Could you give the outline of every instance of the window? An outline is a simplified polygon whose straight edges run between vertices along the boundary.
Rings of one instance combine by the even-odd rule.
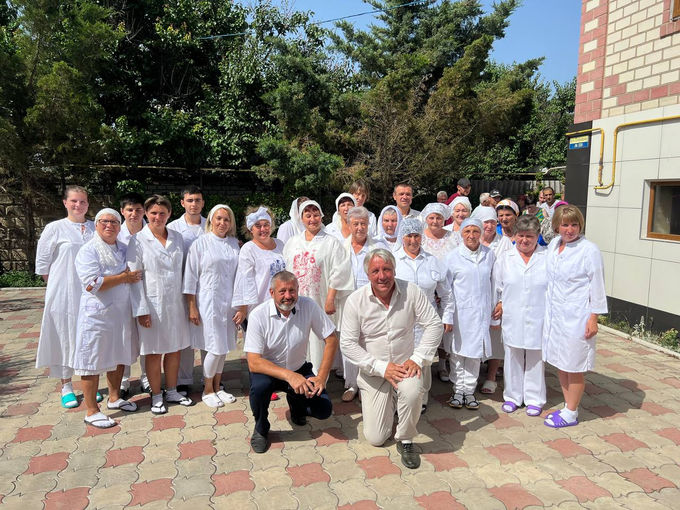
[[[680,241],[680,181],[658,181],[650,183],[650,205],[647,234],[648,238],[653,238]]]
[[[680,0],[674,0],[673,7],[672,15],[672,19],[674,20],[680,17]]]

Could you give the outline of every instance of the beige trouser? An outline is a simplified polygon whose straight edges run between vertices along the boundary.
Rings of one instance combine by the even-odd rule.
[[[380,446],[390,437],[394,421],[395,405],[397,410],[398,422],[394,438],[398,441],[405,440],[412,440],[417,434],[417,424],[420,417],[423,392],[423,378],[414,377],[408,378],[400,382],[396,390],[392,386],[387,380],[379,376],[370,376],[360,371],[357,380],[362,397],[363,428],[364,434],[368,442],[375,446]]]

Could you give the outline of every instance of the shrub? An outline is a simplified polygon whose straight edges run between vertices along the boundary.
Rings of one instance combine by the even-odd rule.
[[[10,271],[0,275],[0,288],[5,287],[43,287],[46,285],[40,276],[24,271]]]

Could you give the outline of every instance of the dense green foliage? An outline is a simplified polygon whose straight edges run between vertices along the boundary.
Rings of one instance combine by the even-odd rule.
[[[46,282],[43,281],[41,277],[32,273],[25,271],[9,271],[4,273],[0,274],[0,288],[11,287],[42,287],[46,286]]]
[[[349,22],[340,22],[333,32],[310,22],[310,13],[286,12],[264,0],[253,4],[206,0],[161,1],[23,0],[0,3],[0,167],[4,186],[24,196],[27,209],[40,191],[35,169],[68,168],[97,164],[170,166],[191,169],[206,167],[253,169],[261,179],[281,186],[285,200],[302,192],[335,193],[351,179],[362,176],[373,186],[376,201],[384,200],[394,182],[406,179],[423,192],[448,187],[461,175],[500,176],[563,164],[566,157],[565,131],[572,121],[574,83],[549,85],[536,77],[540,59],[509,66],[495,65],[488,57],[494,41],[502,37],[518,0],[501,0],[486,14],[476,0],[425,2],[395,9],[403,0],[365,0],[384,12],[367,31],[356,30]],[[217,33],[235,36],[213,38]]]

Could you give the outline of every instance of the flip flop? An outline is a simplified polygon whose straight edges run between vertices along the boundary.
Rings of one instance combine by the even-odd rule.
[[[273,392],[271,396],[271,401],[275,401],[279,400],[279,397],[277,393],[275,392]]]
[[[467,409],[473,410],[477,410],[480,406],[479,402],[475,398],[474,394],[469,394],[471,395],[464,395],[464,404]]]
[[[578,424],[578,419],[576,419],[572,422],[567,422],[562,416],[559,412],[554,414],[550,418],[546,418],[544,422],[545,425],[552,428],[561,428],[566,427],[573,426]],[[548,422],[552,420],[552,424]]]
[[[459,409],[463,407],[465,399],[464,395],[457,393],[453,394],[447,402],[449,406],[455,409]]]
[[[79,402],[76,396],[73,392],[71,392],[61,396],[61,403],[63,407],[69,409],[74,408],[79,406]]]
[[[355,398],[357,394],[357,390],[353,388],[347,388],[342,395],[341,400],[344,402],[350,402]]]
[[[526,413],[527,415],[532,417],[539,416],[542,412],[542,408],[537,406],[531,405],[527,405],[526,408]]]
[[[165,414],[167,413],[167,409],[162,400],[156,404],[152,405],[150,411],[154,414],[158,415]]]
[[[220,398],[214,393],[206,394],[202,395],[202,400],[208,407],[215,408],[223,407],[224,404]]]
[[[484,394],[492,394],[496,391],[497,387],[497,383],[494,381],[489,380],[485,380],[481,388],[480,392]]]
[[[127,412],[132,412],[136,411],[139,407],[134,403],[120,398],[114,402],[108,402],[106,407],[110,410],[121,410]]]
[[[219,390],[216,394],[222,403],[227,404],[233,403],[237,400],[236,399],[233,395],[223,390]]]
[[[173,392],[166,392],[165,401],[171,403],[177,403],[183,406],[191,406],[194,402],[189,398],[180,394],[179,392],[171,393]]]
[[[514,402],[509,401],[505,401],[502,405],[502,410],[507,413],[511,413],[516,411],[518,407]]]
[[[114,420],[100,412],[93,415],[85,417],[84,422],[88,425],[101,429],[105,429],[110,428],[116,425],[116,423]]]

